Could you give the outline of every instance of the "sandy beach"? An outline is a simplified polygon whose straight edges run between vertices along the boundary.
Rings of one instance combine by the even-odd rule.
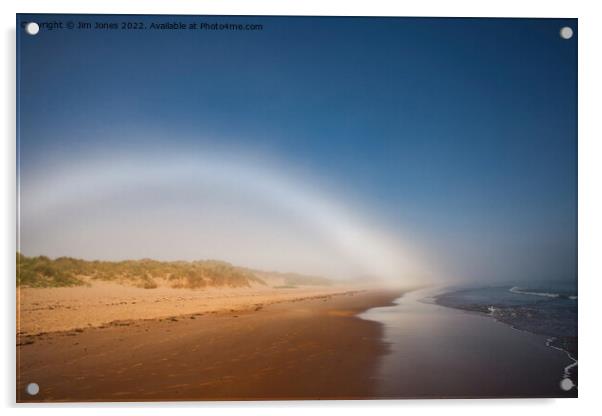
[[[336,286],[305,286],[293,288],[275,288],[267,286],[256,286],[249,288],[207,288],[200,290],[177,289],[163,286],[153,289],[145,289],[111,282],[95,281],[89,286],[64,287],[56,288],[19,288],[17,294],[17,331],[19,335],[34,335],[43,332],[52,332],[99,326],[113,321],[164,318],[187,314],[213,312],[220,312],[261,307],[276,303],[308,298],[313,296],[334,294],[358,289]]]
[[[374,375],[379,359],[388,349],[382,341],[382,327],[379,323],[359,319],[357,314],[372,307],[389,305],[402,291],[334,288],[250,289],[191,291],[192,290],[122,288],[117,294],[109,285],[96,288],[26,289],[20,293],[21,313],[17,352],[17,400],[22,402],[39,401],[121,401],[299,399],[369,398],[374,396]],[[26,385],[32,381],[40,386],[40,393],[31,397],[25,393]]]

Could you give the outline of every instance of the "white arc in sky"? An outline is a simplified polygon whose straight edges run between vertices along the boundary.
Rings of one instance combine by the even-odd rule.
[[[86,219],[85,211],[106,208],[109,213],[113,202],[138,204],[136,216],[143,216],[146,209],[151,210],[181,197],[186,200],[197,199],[200,207],[209,205],[213,196],[210,192],[244,195],[287,212],[294,221],[303,223],[303,227],[312,229],[331,245],[335,252],[342,254],[339,261],[355,267],[357,275],[367,275],[401,282],[417,273],[416,260],[408,247],[395,238],[356,217],[350,205],[340,201],[334,196],[311,186],[308,180],[290,177],[290,173],[262,164],[216,154],[183,156],[156,155],[148,156],[132,155],[116,160],[109,158],[97,158],[92,162],[83,161],[54,172],[47,172],[23,179],[21,185],[21,225],[22,229],[21,248],[26,255],[45,254],[61,247],[61,235],[71,235],[76,232],[81,246],[102,244],[111,245],[110,237],[94,232],[94,214],[86,221],[87,225],[72,225],[72,219],[81,216]],[[114,222],[118,225],[108,225],[103,228],[122,229],[129,236],[138,233],[142,236],[152,224],[145,224],[141,231],[127,229],[132,223],[115,214]],[[320,270],[320,259],[308,257],[304,260],[303,271],[327,272],[331,269]],[[178,213],[164,216],[157,227],[166,227],[170,221],[178,222]],[[222,216],[231,215],[233,224],[246,212],[243,205],[236,213],[223,212]],[[261,247],[240,247],[235,244],[227,245],[237,252],[261,250]],[[150,189],[156,197],[150,203],[138,195]],[[62,255],[79,254],[78,247],[64,247]],[[236,261],[238,257],[224,248],[223,259]],[[188,246],[198,244],[188,239],[173,238],[174,244],[184,240]],[[88,257],[106,257],[106,255],[94,256],[94,252],[85,251]],[[260,241],[260,226],[253,231]],[[148,244],[148,238],[141,237],[139,244]],[[229,235],[236,240],[236,231],[228,230]],[[206,232],[219,233],[223,231],[214,229]],[[284,266],[276,262],[274,268],[292,266]],[[237,201],[227,206],[234,205],[244,204]],[[204,252],[199,241],[199,252]],[[217,236],[211,241],[220,241]],[[269,269],[271,264],[262,264]]]

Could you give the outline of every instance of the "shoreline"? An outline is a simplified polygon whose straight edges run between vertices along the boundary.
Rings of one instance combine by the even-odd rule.
[[[365,318],[385,324],[385,340],[390,346],[390,353],[383,357],[379,370],[379,387],[375,398],[388,399],[495,398],[544,398],[577,397],[577,389],[568,386],[561,376],[567,361],[566,354],[545,345],[545,337],[513,328],[505,323],[490,318],[481,313],[463,309],[446,307],[429,300],[436,288],[406,293],[395,306],[372,309]]]
[[[381,356],[389,350],[382,336],[383,324],[362,319],[357,315],[374,307],[390,305],[406,291],[399,290],[364,289],[290,299],[258,307],[187,314],[164,318],[118,321],[103,326],[22,336],[17,351],[18,382],[16,399],[20,402],[159,401],[341,399],[376,399],[374,374]],[[40,394],[32,397],[23,392],[29,381],[40,384]]]
[[[546,339],[546,345],[551,348],[564,352],[569,358],[572,362],[571,364],[567,365],[564,369],[564,378],[570,378],[571,374],[571,369],[575,367],[578,367],[578,359],[574,358],[569,351],[566,350],[560,347],[553,345],[553,342],[557,339],[553,337]],[[516,329],[518,328],[513,328]]]
[[[561,341],[561,338],[569,338],[567,337],[556,337],[516,327],[513,324],[497,318],[493,314],[492,307],[488,308],[487,312],[477,306],[473,308],[450,305],[444,302],[439,301],[440,296],[456,292],[454,290],[439,293],[431,298],[433,303],[439,306],[452,309],[475,314],[482,317],[487,318],[504,325],[514,330],[530,334],[541,337],[546,347],[559,351],[565,354],[571,362],[563,368],[563,378],[568,379],[572,382],[576,381],[571,379],[571,371],[574,367],[574,378],[578,380],[578,359],[573,356],[573,351],[562,347],[562,343],[556,341]],[[517,287],[512,287],[511,292],[520,293],[526,293],[513,291]],[[542,296],[557,297],[547,294],[540,294]],[[577,382],[573,385],[577,388]],[[526,294],[532,294],[528,292]]]

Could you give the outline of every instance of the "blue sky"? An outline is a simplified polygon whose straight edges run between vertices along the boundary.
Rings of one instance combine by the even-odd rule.
[[[573,19],[275,18],[271,17],[152,17],[20,15],[22,21],[67,21],[218,22],[263,24],[262,31],[111,31],[43,30],[37,37],[18,33],[19,127],[23,228],[27,228],[27,189],[34,189],[39,180],[78,161],[98,159],[98,155],[183,154],[219,151],[225,154],[250,154],[279,166],[274,170],[291,172],[306,185],[318,184],[339,204],[356,208],[356,214],[416,247],[439,270],[474,279],[569,278],[576,277],[577,21]],[[22,233],[21,248],[27,254],[79,255],[86,257],[116,257],[95,246],[83,251],[73,247],[73,240],[48,239],[49,225],[69,227],[69,215],[58,211],[47,212]],[[572,26],[576,36],[567,41],[558,35],[562,26]],[[107,203],[107,217],[124,211]],[[146,254],[124,249],[119,252],[127,258]],[[269,255],[256,266],[270,267]]]

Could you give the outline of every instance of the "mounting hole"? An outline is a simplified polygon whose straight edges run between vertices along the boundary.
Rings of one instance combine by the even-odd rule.
[[[560,37],[567,40],[572,38],[573,36],[573,31],[571,27],[565,26],[567,27],[562,27],[560,30]]]
[[[574,384],[570,378],[565,378],[560,382],[560,386],[562,390],[566,391],[570,391],[574,386]]]
[[[34,396],[38,394],[40,389],[38,384],[36,383],[29,383],[26,388],[26,391],[29,395]]]
[[[38,24],[34,22],[30,22],[26,24],[25,29],[26,33],[33,36],[34,35],[35,35],[39,32],[40,28]]]

